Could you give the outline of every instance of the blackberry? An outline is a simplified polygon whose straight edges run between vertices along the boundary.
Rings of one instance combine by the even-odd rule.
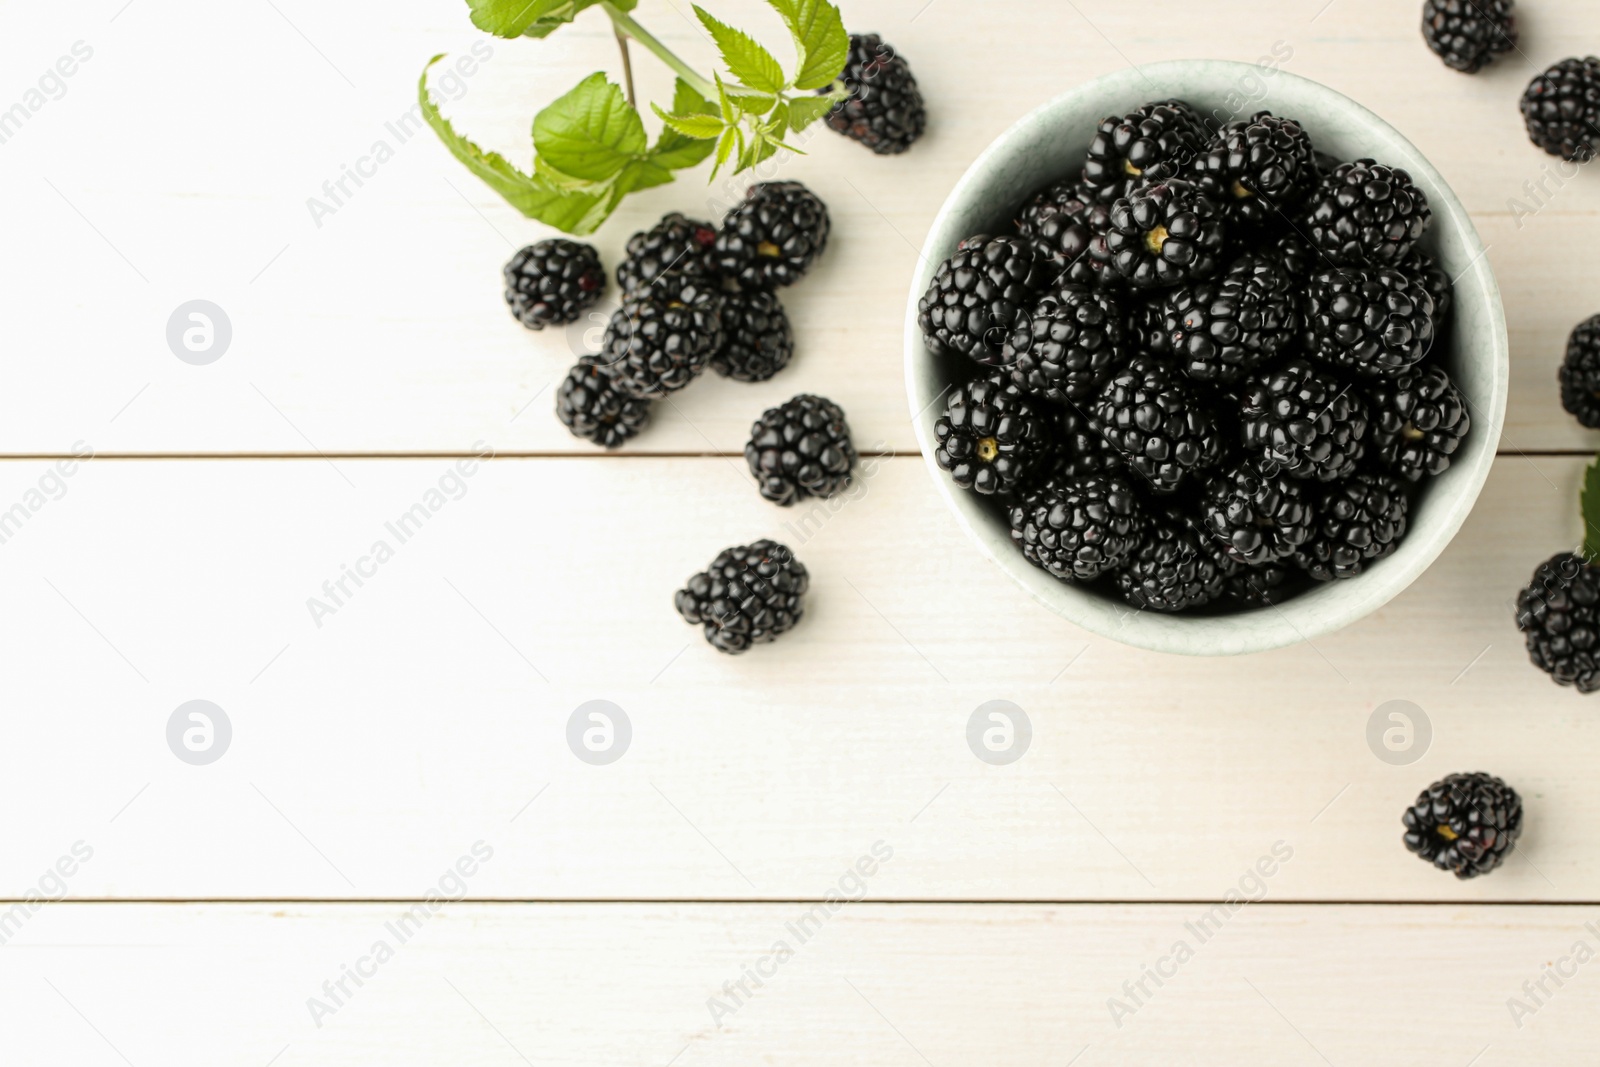
[[[1261,228],[1294,214],[1320,180],[1310,139],[1297,123],[1261,111],[1248,120],[1224,125],[1197,160],[1194,171],[1210,184],[1230,225]]]
[[[771,378],[789,363],[794,350],[794,337],[790,322],[776,293],[757,289],[723,292],[724,303],[721,317],[724,339],[720,348],[710,361],[711,368],[721,376],[744,382],[761,382]]]
[[[1061,404],[1089,398],[1125,356],[1124,314],[1114,296],[1069,283],[1044,295],[1030,308],[1019,309],[1002,351],[1002,363],[1009,367],[1012,379],[1024,389]]]
[[[721,551],[706,571],[695,574],[675,595],[675,608],[686,621],[701,625],[707,641],[720,652],[740,654],[755,644],[770,642],[794,627],[803,615],[803,598],[810,582],[806,568],[785,545],[769,540],[761,540],[749,545],[732,547]]]
[[[1157,290],[1152,296],[1133,295],[1127,302],[1129,306],[1125,331],[1129,346],[1132,350],[1165,355],[1172,353],[1172,342],[1165,325],[1166,293]]]
[[[1428,47],[1450,68],[1467,73],[1476,73],[1497,56],[1515,48],[1518,36],[1513,9],[1515,0],[1425,0],[1422,15],[1422,32]]]
[[[1117,471],[1125,466],[1120,454],[1082,411],[1074,406],[1056,408],[1056,422],[1054,437],[1057,446],[1048,471],[1049,477],[1065,479],[1087,474]]]
[[[1434,321],[1436,334],[1442,330],[1453,300],[1453,283],[1449,275],[1429,256],[1419,248],[1412,251],[1399,265],[1402,272],[1418,279],[1433,298],[1434,304]]]
[[[1528,586],[1519,593],[1516,604],[1516,624],[1525,635],[1527,652],[1532,663],[1562,686],[1573,685],[1581,694],[1600,690],[1600,569],[1573,552],[1561,552],[1538,566]]]
[[[1299,333],[1298,286],[1286,267],[1273,256],[1247,254],[1236,261],[1222,278],[1172,290],[1163,305],[1163,336],[1168,340],[1181,370],[1198,382],[1235,384],[1255,369],[1291,349]]]
[[[1364,158],[1337,166],[1331,174],[1325,175],[1310,200],[1303,230],[1311,245],[1337,265],[1394,265],[1402,261],[1421,237],[1432,216],[1425,193],[1415,186],[1408,172]]]
[[[1122,453],[1129,467],[1145,479],[1155,492],[1171,492],[1179,487],[1186,475],[1217,464],[1225,451],[1222,433],[1202,396],[1170,364],[1150,355],[1140,355],[1117,372],[1103,385],[1090,414],[1112,445]]]
[[[916,81],[906,60],[876,34],[851,34],[847,61],[840,76],[850,95],[826,114],[824,120],[829,128],[858,142],[880,155],[898,154],[909,148],[923,133],[926,125],[926,109]]]
[[[1145,105],[1129,115],[1106,118],[1099,125],[1091,142],[1083,172],[1083,183],[1093,190],[1121,190],[1132,177],[1159,182],[1182,174],[1205,147],[1207,135],[1197,113],[1188,105],[1178,101],[1163,101]]]
[[[1223,598],[1228,601],[1249,606],[1265,606],[1281,604],[1300,592],[1304,579],[1302,573],[1282,562],[1272,562],[1259,566],[1241,568],[1224,580]]]
[[[1359,395],[1334,376],[1297,357],[1249,381],[1241,398],[1241,437],[1247,453],[1256,460],[1298,478],[1329,481],[1350,475],[1365,452],[1369,410]]]
[[[1600,429],[1600,313],[1578,323],[1569,336],[1566,352],[1558,372],[1562,407],[1584,426],[1593,429]]]
[[[831,224],[825,204],[799,182],[768,182],[751,185],[745,200],[728,213],[715,240],[715,261],[721,273],[750,288],[774,288],[788,286],[803,277],[826,246]]]
[[[709,223],[688,218],[680,213],[674,212],[666,215],[651,229],[634,233],[627,242],[625,257],[616,269],[616,280],[625,296],[635,294],[668,272],[705,278],[714,275],[713,249],[718,231]]]
[[[1462,880],[1489,873],[1501,865],[1514,847],[1522,828],[1522,801],[1516,791],[1499,778],[1483,772],[1451,774],[1425,788],[1403,815],[1405,848],[1442,870],[1449,870]]]
[[[971,381],[951,391],[946,411],[935,423],[936,461],[959,487],[987,495],[1023,489],[1049,463],[1053,442],[1051,418],[1000,372],[988,378]]]
[[[1314,578],[1324,581],[1357,577],[1368,563],[1388,555],[1397,547],[1407,529],[1409,502],[1401,483],[1385,475],[1360,473],[1330,487],[1318,504],[1319,521],[1315,534],[1295,553],[1295,562]]]
[[[1315,274],[1305,294],[1306,348],[1308,354],[1331,365],[1369,376],[1400,374],[1425,358],[1433,346],[1435,303],[1425,284],[1417,277],[1396,268],[1335,268]]]
[[[1051,481],[1011,506],[1008,513],[1012,537],[1028,561],[1065,581],[1091,581],[1123,564],[1138,547],[1146,522],[1136,494],[1124,479],[1114,474],[1092,474]]]
[[[787,507],[803,497],[831,497],[848,487],[857,457],[842,408],[828,399],[803,393],[781,405],[767,410],[753,425],[744,454],[751,473],[756,477],[763,498]]]
[[[1023,209],[1015,221],[1017,233],[1033,247],[1045,277],[1094,287],[1120,284],[1120,277],[1111,267],[1104,236],[1110,225],[1110,204],[1095,201],[1093,192],[1072,182],[1060,182],[1037,194]]]
[[[1004,362],[1003,346],[1020,309],[1031,305],[1043,273],[1029,244],[1024,239],[978,235],[962,241],[954,255],[942,263],[918,305],[918,323],[928,345],[940,354],[961,354],[988,366]]]
[[[1227,577],[1224,566],[1191,528],[1181,522],[1155,522],[1128,560],[1114,575],[1119,595],[1134,607],[1162,612],[1179,612],[1207,604],[1222,595]]]
[[[589,362],[609,368],[616,388],[630,397],[658,399],[685,387],[700,374],[722,343],[721,316],[723,298],[693,276],[664,275],[641,294],[627,298],[608,323],[600,352]]]
[[[1216,546],[1236,562],[1252,567],[1288,557],[1309,540],[1317,526],[1317,514],[1300,482],[1283,475],[1262,472],[1254,462],[1236,465],[1207,483],[1201,507],[1201,524]]]
[[[556,409],[558,417],[574,436],[585,439],[609,449],[618,447],[648,426],[651,401],[629,397],[615,388],[607,370],[582,361],[571,369],[558,390]]]
[[[585,311],[599,300],[605,290],[606,276],[597,252],[589,245],[560,238],[546,240],[520,249],[503,267],[504,295],[514,317],[528,329],[541,330],[548,325],[560,325],[577,321]]]
[[[1136,288],[1166,287],[1209,277],[1217,272],[1226,238],[1221,207],[1199,186],[1189,181],[1174,179],[1143,186],[1113,204],[1106,241],[1112,264],[1120,275]]]
[[[1371,431],[1373,455],[1387,471],[1410,481],[1440,474],[1450,466],[1452,456],[1470,429],[1471,421],[1462,395],[1442,367],[1425,365],[1392,379],[1380,380],[1369,392],[1372,414]]]
[[[1600,139],[1600,57],[1564,59],[1533,78],[1522,96],[1520,106],[1530,140],[1545,151],[1569,161],[1587,163],[1593,158]]]
[[[1296,281],[1303,282],[1309,280],[1314,274],[1330,265],[1328,260],[1312,248],[1298,232],[1291,231],[1274,242],[1267,251],[1281,261],[1289,273]]]

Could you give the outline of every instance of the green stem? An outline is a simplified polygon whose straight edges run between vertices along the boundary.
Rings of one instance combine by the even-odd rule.
[[[608,2],[602,1],[599,5],[611,19],[617,31],[634,39],[663,62],[703,97],[714,101],[717,96],[716,86],[692,69],[661,42],[626,14]]]

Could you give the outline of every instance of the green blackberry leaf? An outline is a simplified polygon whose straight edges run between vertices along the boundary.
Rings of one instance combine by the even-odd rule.
[[[533,123],[533,138],[538,155],[556,170],[586,181],[604,181],[616,175],[630,160],[645,153],[648,139],[637,111],[628,104],[621,88],[609,82],[603,73],[596,72],[537,114]]]
[[[649,154],[652,161],[670,170],[695,166],[704,160],[715,148],[714,139],[720,134],[721,122],[716,132],[698,138],[673,128],[669,122]],[[676,83],[671,116],[683,120],[695,119],[715,115],[717,109],[695,90],[680,78]],[[656,114],[661,115],[660,109],[656,107]],[[663,122],[669,117],[662,115]]]
[[[675,115],[665,112],[659,106],[651,105],[668,129],[686,138],[698,140],[705,139],[713,140],[721,135],[726,126],[720,116],[695,114],[683,115]]]
[[[698,5],[693,6],[700,21],[712,35],[729,70],[744,86],[764,94],[778,94],[785,88],[786,83],[781,66],[772,54],[746,34],[717,20]]]
[[[513,38],[524,35],[543,37],[573,19],[579,11],[600,0],[467,0],[473,25],[484,31],[505,38]]]
[[[788,121],[789,129],[796,131],[802,130],[830,111],[837,104],[832,98],[825,96],[811,96],[792,99],[788,103]]]
[[[1600,561],[1600,456],[1586,468],[1580,499],[1580,507],[1585,529],[1582,550],[1584,558],[1591,561]]]
[[[848,59],[849,39],[838,8],[825,0],[767,0],[781,17],[791,34],[800,57],[799,68],[793,83],[796,89],[811,90],[827,87],[837,79]]]

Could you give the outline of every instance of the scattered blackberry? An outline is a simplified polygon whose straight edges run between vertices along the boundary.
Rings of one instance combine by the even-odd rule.
[[[1407,172],[1365,158],[1339,165],[1331,174],[1325,175],[1311,198],[1302,230],[1313,246],[1338,265],[1394,265],[1403,260],[1424,232],[1432,216],[1425,194],[1415,185]]]
[[[699,375],[722,343],[721,316],[723,297],[692,276],[664,275],[641,294],[627,298],[609,321],[600,352],[590,362],[609,368],[616,388],[630,397],[657,399],[683,388]]]
[[[1167,521],[1154,523],[1126,562],[1114,575],[1119,594],[1134,607],[1164,612],[1177,612],[1201,606],[1219,597],[1223,592],[1227,575],[1224,567],[1193,530],[1183,523]]]
[[[1364,401],[1342,381],[1302,359],[1292,359],[1248,382],[1241,398],[1242,443],[1251,457],[1296,477],[1331,481],[1351,474],[1365,452],[1369,412]]]
[[[1277,222],[1296,211],[1320,180],[1310,139],[1298,124],[1263,111],[1246,121],[1233,122],[1222,128],[1195,162],[1195,172],[1209,183],[1230,225],[1261,227]]]
[[[1186,475],[1219,463],[1224,451],[1223,436],[1203,398],[1170,364],[1152,355],[1139,355],[1115,374],[1103,385],[1090,414],[1135,473],[1145,478],[1156,493],[1177,490]]]
[[[1286,476],[1262,472],[1254,461],[1232,467],[1208,483],[1200,509],[1204,531],[1233,561],[1252,567],[1290,556],[1310,539],[1317,525],[1317,514],[1301,483]]]
[[[615,388],[607,370],[582,361],[571,369],[558,390],[556,409],[558,418],[574,435],[609,449],[618,447],[648,426],[651,401],[629,397]]]
[[[1520,106],[1530,140],[1548,153],[1559,156],[1566,160],[1585,163],[1591,160],[1600,141],[1600,57],[1564,59],[1534,78],[1525,91]]]
[[[724,339],[721,347],[711,359],[710,366],[721,376],[744,382],[761,382],[769,379],[788,364],[794,350],[794,337],[790,322],[776,292],[756,289],[724,292],[724,303],[721,317]]]
[[[717,230],[707,222],[690,219],[678,212],[666,214],[652,229],[634,233],[627,242],[625,259],[616,267],[616,279],[624,295],[633,295],[667,272],[706,278],[715,273],[712,255]]]
[[[943,262],[919,303],[918,324],[930,347],[941,354],[961,354],[987,366],[1003,363],[1003,346],[1020,309],[1031,305],[1043,273],[1029,244],[1024,239],[978,235],[962,241],[955,254]]]
[[[1600,313],[1578,324],[1570,334],[1566,351],[1558,373],[1562,406],[1584,426],[1593,429],[1600,429]]]
[[[1388,555],[1397,547],[1407,528],[1409,503],[1401,483],[1384,475],[1359,473],[1330,487],[1318,505],[1319,522],[1314,534],[1295,555],[1295,561],[1314,578],[1323,581],[1351,578],[1360,574],[1368,563]]]
[[[793,628],[803,615],[803,597],[809,585],[809,573],[786,546],[770,540],[761,540],[749,545],[732,547],[721,551],[706,571],[695,574],[675,595],[675,609],[688,622],[702,625],[706,640],[721,652],[740,654],[755,644],[769,642]]]
[[[828,399],[803,393],[780,406],[768,409],[753,425],[744,453],[751,473],[756,477],[763,498],[787,507],[803,497],[829,498],[848,487],[857,456],[842,409]]]
[[[1091,190],[1122,190],[1132,178],[1159,181],[1175,177],[1186,170],[1204,148],[1207,138],[1205,129],[1192,107],[1179,101],[1165,101],[1145,105],[1129,115],[1109,117],[1101,122],[1091,142],[1082,180]]]
[[[1122,469],[1125,465],[1121,455],[1082,411],[1075,406],[1055,408],[1056,420],[1054,435],[1057,447],[1048,471],[1049,478],[1070,479],[1085,474],[1113,472]]]
[[[1435,333],[1440,333],[1447,318],[1453,299],[1453,283],[1449,275],[1429,256],[1419,248],[1412,251],[1399,265],[1403,272],[1418,279],[1433,298]]]
[[[840,76],[850,94],[825,115],[824,120],[829,128],[858,142],[880,155],[897,154],[905,151],[922,135],[926,124],[925,106],[916,81],[906,60],[876,34],[851,34],[847,62]]]
[[[831,227],[828,212],[824,203],[799,182],[768,182],[751,185],[745,200],[728,213],[715,240],[715,261],[720,272],[745,286],[755,288],[776,288],[792,284],[802,277],[825,248]]]
[[[1221,208],[1198,184],[1174,179],[1143,186],[1113,204],[1106,241],[1114,269],[1136,288],[1165,287],[1209,277],[1218,271],[1226,235]]]
[[[1427,356],[1434,342],[1434,301],[1422,280],[1397,268],[1335,268],[1315,274],[1305,294],[1306,348],[1308,354],[1334,366],[1368,376],[1394,375],[1404,372]]]
[[[1235,603],[1253,606],[1279,605],[1298,593],[1304,580],[1302,572],[1281,562],[1271,562],[1260,566],[1241,568],[1224,580],[1223,598]]]
[[[1429,48],[1453,69],[1467,73],[1476,73],[1497,56],[1516,47],[1518,34],[1512,9],[1516,0],[1424,0],[1421,30]]]
[[[1247,254],[1235,262],[1221,279],[1170,290],[1163,307],[1163,336],[1168,340],[1181,370],[1198,382],[1233,384],[1242,381],[1247,374],[1292,348],[1300,327],[1297,285],[1284,264],[1272,256]]]
[[[1526,647],[1532,664],[1549,674],[1559,685],[1573,685],[1581,694],[1600,690],[1600,570],[1575,553],[1562,551],[1537,567],[1527,588],[1519,593],[1516,605],[1516,625],[1525,635]]]
[[[1483,772],[1450,774],[1421,792],[1402,817],[1405,848],[1442,870],[1449,870],[1462,880],[1489,873],[1501,865],[1514,847],[1522,827],[1522,801],[1516,791],[1499,778]]]
[[[1124,314],[1114,296],[1069,283],[1044,295],[1030,308],[1019,309],[1002,353],[1002,363],[1009,367],[1012,379],[1023,388],[1060,404],[1088,399],[1125,356]]]
[[[936,461],[959,487],[987,495],[1024,489],[1048,464],[1053,446],[1051,418],[1000,372],[988,378],[971,381],[951,391],[945,414],[935,422]]]
[[[1145,520],[1135,492],[1123,478],[1114,474],[1092,474],[1049,482],[1009,508],[1011,535],[1028,561],[1065,581],[1091,581],[1123,564],[1136,549],[1144,531]]]
[[[597,251],[588,245],[557,237],[521,248],[503,268],[505,298],[515,318],[529,329],[540,330],[547,326],[574,322],[601,298],[605,288],[606,276]]]
[[[1425,475],[1438,475],[1449,467],[1452,457],[1469,430],[1471,422],[1463,397],[1442,367],[1425,365],[1391,379],[1380,380],[1370,389],[1372,452],[1387,471],[1415,483]]]

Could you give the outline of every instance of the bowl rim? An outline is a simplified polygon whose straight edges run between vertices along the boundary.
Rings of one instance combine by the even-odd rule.
[[[1455,279],[1458,295],[1468,281],[1487,318],[1490,395],[1487,411],[1471,410],[1474,434],[1485,434],[1488,444],[1451,466],[1459,469],[1450,498],[1440,500],[1430,515],[1428,542],[1418,550],[1388,558],[1386,566],[1349,581],[1361,593],[1320,612],[1294,608],[1297,598],[1271,609],[1275,619],[1262,609],[1222,616],[1187,617],[1129,609],[1121,612],[1115,629],[1106,625],[1105,613],[1092,606],[1103,598],[1077,589],[1027,562],[1007,541],[999,553],[979,525],[984,508],[970,493],[955,486],[935,462],[931,410],[950,386],[928,399],[920,396],[918,367],[930,357],[917,324],[917,303],[952,242],[944,232],[988,178],[991,161],[1012,149],[1018,138],[1053,111],[1087,95],[1121,93],[1154,99],[1164,76],[1222,75],[1236,78],[1263,73],[1257,64],[1230,60],[1180,59],[1133,66],[1093,78],[1049,99],[1019,117],[978,154],[952,188],[930,224],[908,296],[904,332],[904,372],[911,419],[925,465],[948,509],[980,551],[1045,607],[1085,630],[1132,646],[1162,652],[1196,655],[1242,655],[1305,642],[1349,625],[1378,609],[1410,586],[1451,543],[1474,506],[1496,458],[1503,428],[1509,384],[1509,349],[1503,303],[1481,239],[1464,206],[1437,169],[1407,137],[1358,101],[1315,80],[1276,67],[1270,75],[1332,100],[1377,134],[1407,147],[1415,158],[1403,168],[1425,180],[1436,224],[1446,220],[1470,255],[1469,266]]]

